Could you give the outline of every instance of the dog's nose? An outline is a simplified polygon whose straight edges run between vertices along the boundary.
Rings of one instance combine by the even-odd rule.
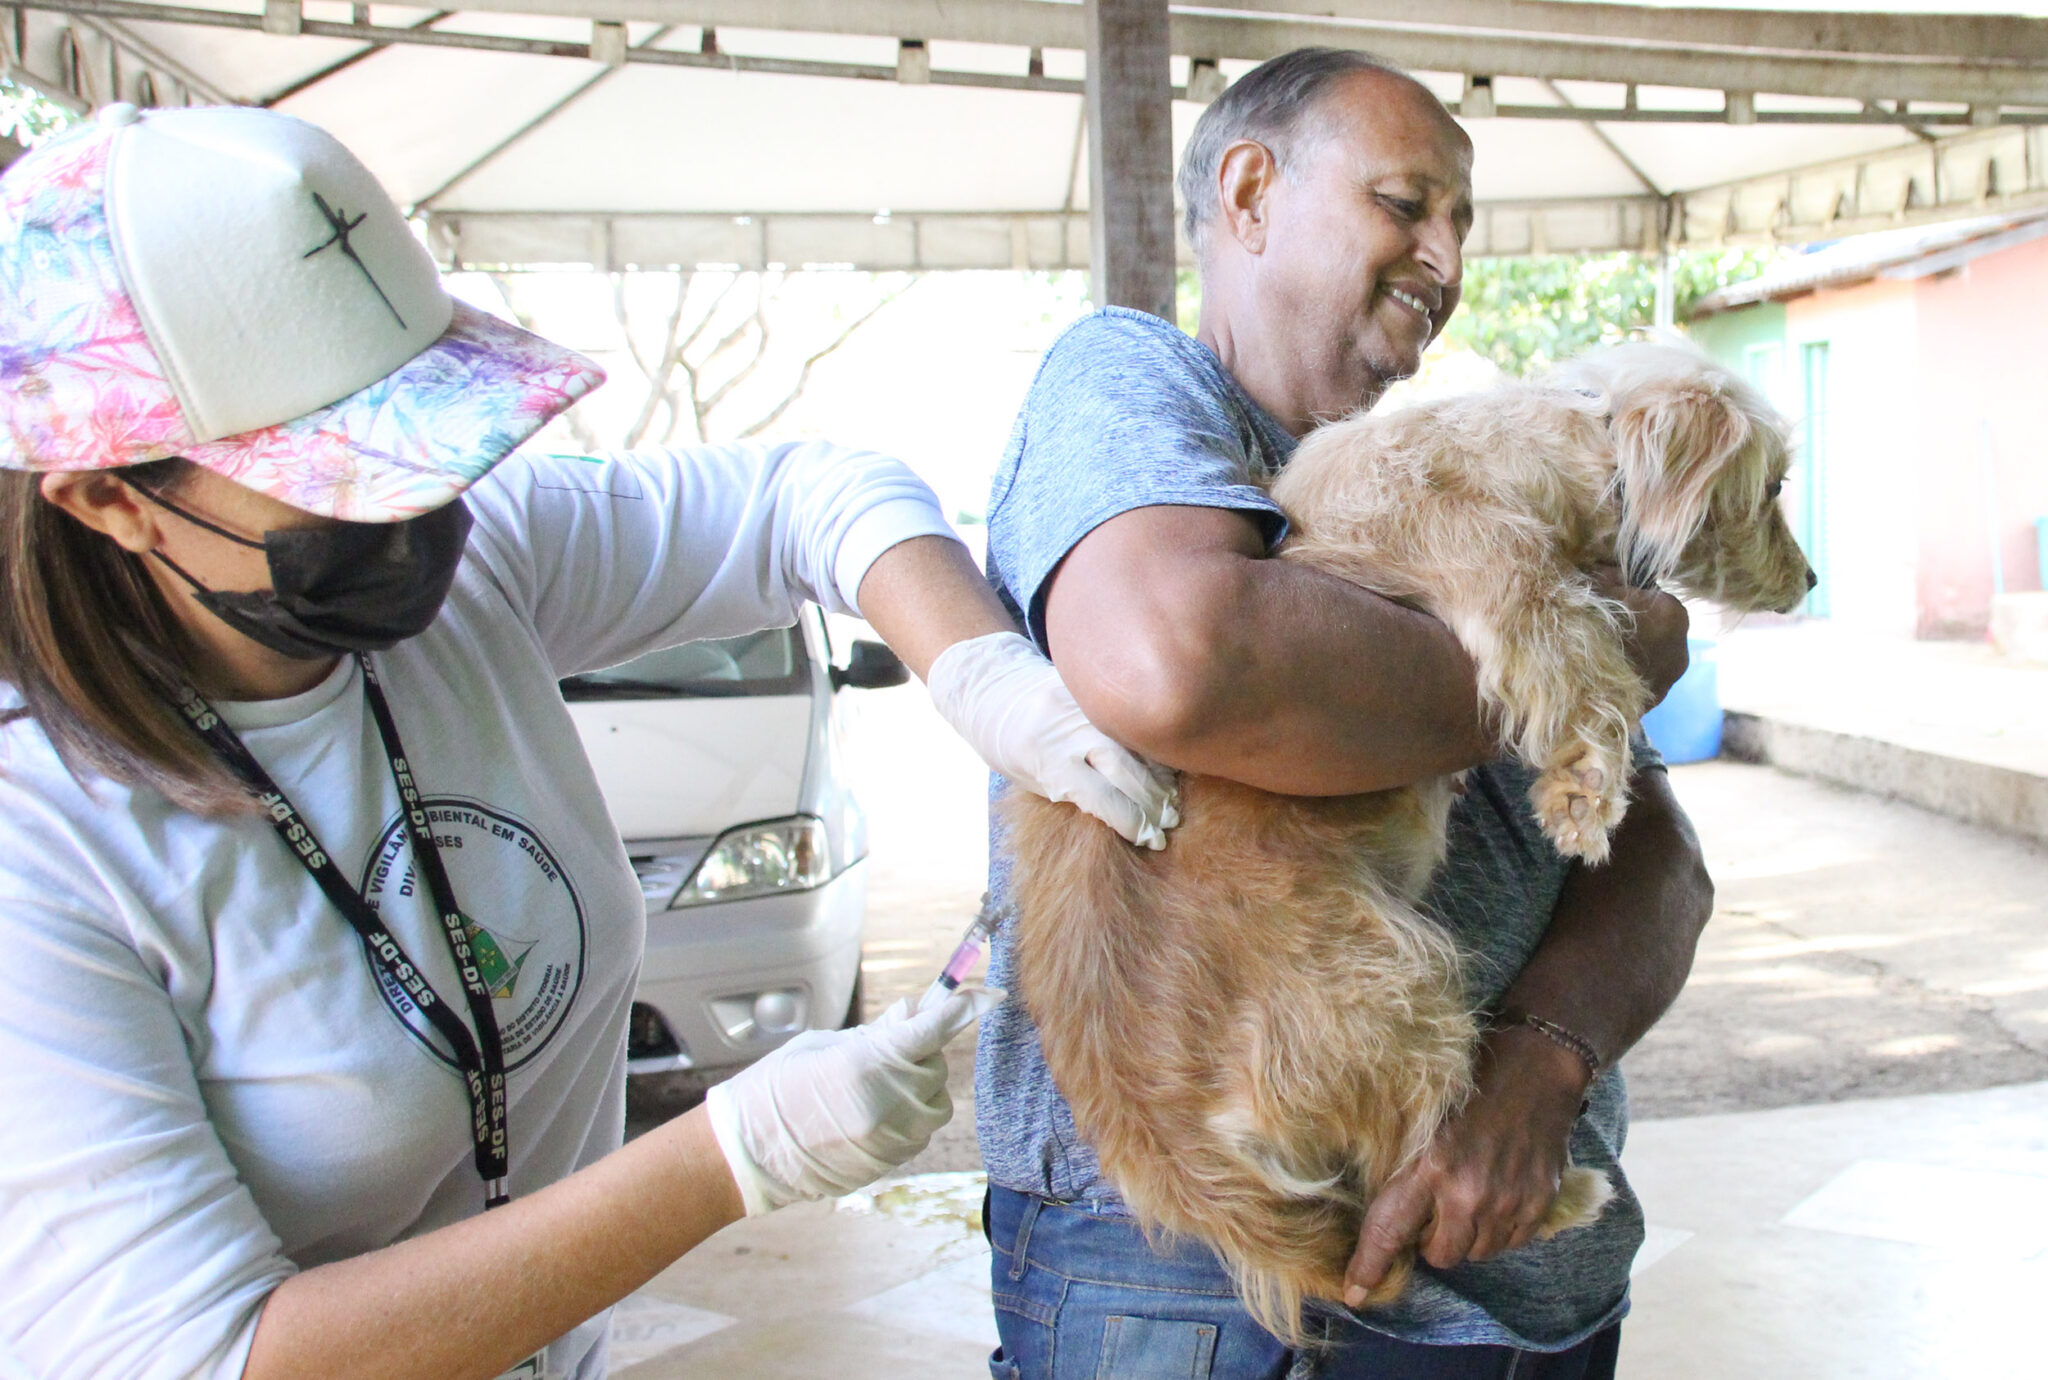
[[[1806,586],[1810,590],[1817,586],[1818,580],[1816,572],[1809,568],[1806,573]]]

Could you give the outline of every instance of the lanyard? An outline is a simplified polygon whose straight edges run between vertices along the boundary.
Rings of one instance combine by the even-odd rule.
[[[487,1210],[509,1202],[504,1055],[492,999],[472,954],[466,917],[460,912],[391,713],[368,654],[357,653],[366,696],[399,794],[415,862],[429,889],[464,988],[476,1037],[427,981],[373,908],[341,873],[294,806],[246,746],[207,701],[187,683],[174,689],[178,706],[216,756],[256,798],[281,840],[359,935],[379,972],[401,988],[454,1050],[468,1092],[476,1169],[484,1182]]]

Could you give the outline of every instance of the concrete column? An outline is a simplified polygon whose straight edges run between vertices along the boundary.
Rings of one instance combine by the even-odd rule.
[[[1167,0],[1084,0],[1088,42],[1086,94],[1090,159],[1091,296],[1097,305],[1118,305],[1150,312],[1171,321],[1175,318],[1175,254]]]

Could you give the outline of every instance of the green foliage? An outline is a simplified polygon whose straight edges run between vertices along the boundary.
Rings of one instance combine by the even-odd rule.
[[[48,100],[32,89],[0,76],[0,133],[26,146],[33,145],[49,134],[60,130],[79,118],[70,111]]]
[[[1176,310],[1177,324],[1182,331],[1191,336],[1196,334],[1200,314],[1201,300],[1201,284],[1198,272],[1193,269],[1182,268],[1176,271]]]
[[[1657,272],[1656,260],[1641,255],[1623,253],[1597,256],[1551,256],[1468,260],[1465,266],[1463,304],[1444,332],[1446,343],[1471,349],[1513,376],[1536,371],[1591,347],[1617,341],[1654,321]],[[1672,260],[1676,318],[1683,321],[1693,301],[1725,285],[1755,277],[1776,260],[1775,250],[1678,253]]]
[[[1443,334],[1447,346],[1472,350],[1514,376],[1533,372],[1594,346],[1615,342],[1654,321],[1657,270],[1655,260],[1638,254],[1621,253],[1598,256],[1554,256],[1466,260],[1463,303]],[[1680,253],[1672,259],[1676,320],[1684,320],[1693,301],[1720,287],[1755,277],[1778,260],[1775,249]],[[1201,288],[1197,272],[1184,268],[1177,273],[1177,315],[1180,328],[1192,336],[1200,314]]]

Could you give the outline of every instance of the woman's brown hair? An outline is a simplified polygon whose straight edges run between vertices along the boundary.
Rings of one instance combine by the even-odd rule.
[[[141,558],[43,499],[40,473],[0,469],[0,679],[18,691],[23,704],[0,712],[0,728],[24,718],[35,720],[73,776],[87,784],[95,776],[154,789],[188,810],[213,816],[249,809],[249,797],[165,697],[164,676],[187,666],[189,643]],[[122,477],[153,493],[172,493],[189,469],[188,461],[172,458],[129,467]]]

